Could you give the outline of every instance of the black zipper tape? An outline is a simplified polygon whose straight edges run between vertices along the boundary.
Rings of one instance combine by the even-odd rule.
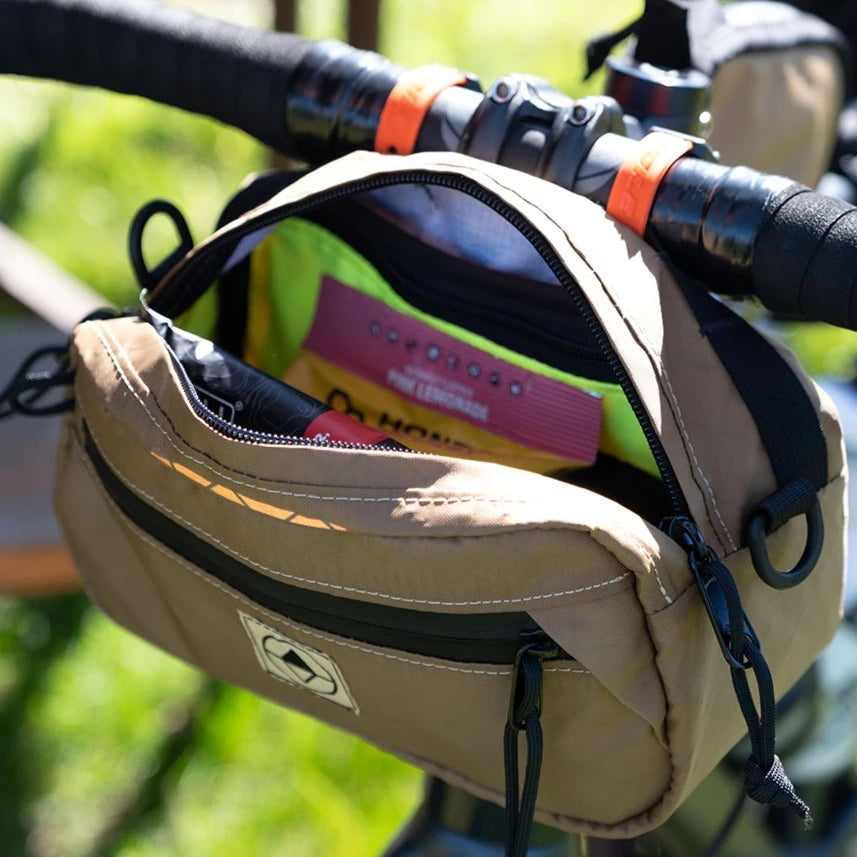
[[[586,297],[553,248],[540,232],[517,210],[475,181],[458,175],[419,170],[376,175],[322,191],[297,202],[283,205],[254,218],[231,231],[220,240],[200,247],[195,256],[152,294],[150,301],[152,307],[167,316],[174,316],[186,310],[219,276],[224,265],[242,238],[291,216],[300,216],[322,206],[362,193],[401,184],[436,185],[465,193],[481,202],[506,220],[526,238],[573,300],[578,313],[583,317],[595,342],[609,364],[612,374],[621,387],[643,431],[661,476],[673,515],[689,517],[690,512],[682,489],[652,421],[625,368]]]
[[[200,538],[146,502],[124,483],[102,456],[88,427],[84,425],[86,451],[103,486],[125,516],[164,546],[261,606],[293,621],[366,644],[395,649],[403,652],[454,661],[512,665],[524,641],[540,645],[553,645],[537,623],[526,612],[479,613],[457,614],[415,610],[356,600],[300,587],[270,578]],[[571,660],[567,654],[558,649],[557,658]]]
[[[588,326],[562,290],[553,285],[519,275],[489,269],[431,247],[398,228],[382,217],[348,200],[313,212],[304,218],[327,230],[354,249],[375,268],[396,293],[417,309],[470,330],[510,349],[563,371],[593,380],[610,383],[616,382],[598,345],[593,341]]]

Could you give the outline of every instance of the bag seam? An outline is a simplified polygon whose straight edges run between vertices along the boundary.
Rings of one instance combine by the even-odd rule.
[[[227,474],[232,473],[256,479],[262,478],[230,467],[197,449],[184,438],[161,406],[156,396],[149,390],[148,394],[156,404],[160,413],[170,425],[174,435],[195,452],[208,458],[213,464],[197,458],[181,449],[154,416],[140,396],[130,383],[115,354],[97,329],[96,334],[100,340],[124,385],[144,410],[151,421],[175,451],[183,457],[205,468],[220,478],[240,486],[279,496],[325,501],[344,502],[365,502],[370,503],[391,502],[427,505],[448,503],[481,502],[489,502],[499,504],[525,504],[525,500],[519,498],[503,497],[493,497],[485,495],[467,495],[432,497],[411,497],[403,495],[384,497],[371,497],[316,494],[264,487],[257,484],[239,480]],[[133,368],[133,364],[124,349],[114,338],[114,342]],[[148,388],[137,375],[142,386]]]
[[[677,775],[677,762],[675,758],[673,745],[670,739],[670,716],[675,707],[672,703],[669,684],[658,662],[658,646],[654,637],[652,626],[653,616],[662,611],[649,614],[643,609],[643,620],[653,655],[652,666],[659,682],[665,707],[663,715],[663,746],[668,756],[670,772],[669,783],[662,793],[661,798],[655,806],[649,808],[646,812],[651,812],[655,807],[663,803],[675,787]],[[696,585],[693,579],[684,591]]]
[[[658,366],[663,366],[662,361],[654,359],[655,349],[645,334],[635,326],[630,326],[626,315],[615,301],[611,292],[606,287],[602,278],[589,262],[584,252],[578,248],[565,228],[545,210],[540,207],[539,212],[560,231],[569,247],[585,264],[632,334],[643,342],[645,352],[665,392],[685,449],[685,453],[691,464],[691,468],[703,480],[705,487],[703,495],[707,493],[713,511],[732,549],[738,550],[720,512],[711,484],[698,460],[687,432],[675,394],[666,372],[658,370]],[[510,187],[492,175],[491,177],[497,184],[526,204],[531,205],[515,188]]]
[[[569,590],[517,598],[467,601],[448,601],[408,598],[378,591],[371,591],[294,575],[269,567],[237,551],[208,531],[188,520],[138,486],[125,475],[120,473],[109,456],[98,443],[97,439],[93,434],[93,439],[111,470],[130,488],[177,521],[205,537],[235,558],[259,570],[280,578],[331,589],[406,603],[423,604],[433,606],[488,606],[504,604],[520,604],[538,602],[594,590],[617,583],[629,577],[636,577],[632,571],[627,571],[610,579]],[[466,537],[472,539],[493,537],[489,535],[480,534]],[[403,538],[419,539],[419,536],[407,536]],[[594,539],[595,543],[606,550],[601,543]]]

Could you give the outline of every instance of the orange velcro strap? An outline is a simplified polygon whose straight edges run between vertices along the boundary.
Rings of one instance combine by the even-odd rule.
[[[411,154],[414,150],[420,128],[431,104],[440,92],[449,87],[466,83],[466,76],[456,69],[436,64],[432,64],[404,72],[388,96],[380,115],[375,138],[375,150],[382,153]]]
[[[607,204],[607,212],[618,221],[630,227],[640,236],[644,236],[655,195],[662,179],[671,166],[694,147],[692,141],[676,134],[654,131],[640,140],[628,158],[623,162],[614,181]]]

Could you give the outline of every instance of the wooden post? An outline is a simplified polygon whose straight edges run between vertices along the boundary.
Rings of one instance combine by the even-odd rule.
[[[377,51],[379,38],[380,0],[350,0],[347,4],[347,40],[352,46],[366,50]],[[297,0],[274,0],[274,27],[278,32],[297,32]]]
[[[297,5],[296,0],[275,0],[274,9],[275,13],[274,22],[274,27],[276,31],[283,32],[295,32],[297,22],[296,7]]]
[[[348,15],[347,34],[348,42],[355,47],[360,49],[374,51],[378,51],[380,0],[348,0]]]

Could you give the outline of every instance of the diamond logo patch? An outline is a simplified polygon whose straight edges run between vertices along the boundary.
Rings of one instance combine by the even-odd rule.
[[[358,707],[337,665],[329,655],[292,639],[279,630],[272,628],[249,615],[239,611],[239,616],[250,639],[258,661],[263,670],[272,676],[357,713]]]

